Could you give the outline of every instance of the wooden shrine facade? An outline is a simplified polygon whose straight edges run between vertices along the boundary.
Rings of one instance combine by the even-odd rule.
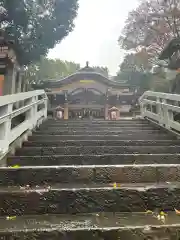
[[[24,79],[23,78],[24,73],[23,73],[18,62],[16,53],[14,50],[14,43],[11,41],[6,41],[4,37],[2,35],[1,37],[2,32],[0,35],[0,96],[5,95],[13,94],[26,91],[26,84]]]
[[[90,116],[98,118],[103,118],[108,119],[108,113],[110,108],[114,106],[120,110],[121,114],[129,112],[131,107],[138,98],[134,93],[130,92],[128,85],[125,82],[121,83],[113,81],[109,79],[105,76],[100,73],[94,71],[94,69],[89,67],[88,64],[85,68],[81,69],[77,72],[63,79],[54,81],[53,80],[45,81],[40,87],[46,89],[49,99],[49,109],[56,109],[59,105],[64,111],[64,119],[73,118],[80,116],[86,117]]]

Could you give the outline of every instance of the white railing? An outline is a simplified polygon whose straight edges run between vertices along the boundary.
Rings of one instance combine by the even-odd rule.
[[[142,117],[147,118],[154,121],[160,125],[165,127],[165,128],[174,130],[178,132],[180,132],[180,95],[174,94],[147,91],[141,96],[139,100],[141,109],[141,113]],[[177,114],[179,114],[179,121],[178,123],[178,119]]]
[[[1,96],[0,99],[0,156],[8,152],[10,144],[13,142],[24,133],[34,128],[38,125],[45,119],[47,118],[47,101],[48,101],[46,93],[42,90],[36,90],[38,91],[33,91],[15,94],[11,95]],[[18,118],[19,115],[19,120]]]

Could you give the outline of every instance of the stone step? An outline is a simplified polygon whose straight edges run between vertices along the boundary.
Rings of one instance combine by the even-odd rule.
[[[71,185],[82,183],[81,184],[89,183],[87,184],[96,183],[110,183],[110,184],[115,182],[120,183],[144,183],[172,182],[176,182],[180,181],[180,165],[170,164],[148,164],[146,165],[85,165],[53,166],[37,166],[21,167],[17,169],[7,167],[0,168],[0,186],[8,186],[37,185],[48,184],[52,185],[53,184],[68,183]]]
[[[108,125],[102,124],[83,124],[85,123],[79,124],[68,124],[64,125],[58,124],[44,124],[44,123],[39,127],[42,129],[47,128],[45,127],[52,128],[92,128],[90,127],[97,128],[147,128],[149,127],[158,128],[158,126],[149,124],[113,124],[109,125],[108,123]]]
[[[81,155],[92,154],[96,155],[113,154],[126,154],[124,153],[138,154],[167,153],[180,153],[180,147],[178,146],[165,146],[167,147],[161,146],[140,146],[142,147],[136,146],[79,146],[81,147],[73,146],[69,146],[65,147],[24,147],[21,149],[17,149],[16,154],[16,156],[20,155],[21,156],[30,156],[41,155],[39,156],[46,155]]]
[[[63,127],[68,126],[70,127],[75,126],[75,127],[82,126],[86,127],[87,126],[92,126],[99,127],[97,126],[109,127],[113,126],[117,127],[122,126],[122,127],[124,126],[128,127],[129,126],[154,126],[154,124],[150,124],[150,123],[146,121],[140,122],[116,122],[116,121],[111,123],[103,122],[88,122],[80,121],[78,122],[51,122],[53,123],[43,122],[44,123],[40,126],[45,126],[54,127],[59,126]]]
[[[86,214],[66,215],[50,215],[46,214],[40,216],[36,215],[30,216],[17,216],[15,221],[7,221],[5,217],[0,219],[0,239],[11,239],[15,240],[20,239],[64,240],[81,240],[85,239],[90,240],[117,240],[122,239],[135,240],[154,239],[152,238],[147,238],[156,234],[159,238],[157,239],[177,239],[176,235],[180,230],[180,217],[173,211],[167,213],[165,224],[161,221],[157,220],[156,213],[147,215],[144,212],[140,213],[114,213],[110,212]]]
[[[73,140],[62,141],[64,140],[56,141],[51,141],[48,139],[43,139],[40,141],[27,141],[23,143],[23,146],[45,147],[52,146],[50,147],[67,146],[151,146],[151,145],[155,146],[159,146],[180,145],[180,140],[75,140],[77,141]]]
[[[72,124],[76,123],[75,124],[83,123],[100,124],[116,124],[131,123],[129,124],[134,123],[148,123],[148,121],[143,119],[121,119],[116,121],[112,120],[87,120],[83,119],[85,120],[81,120],[77,119],[79,120],[71,119],[67,120],[63,121],[65,120],[59,120],[49,119],[44,122],[44,123],[49,124]]]
[[[46,126],[42,125],[36,130],[39,131],[45,130],[52,131],[80,131],[80,132],[85,130],[86,131],[92,130],[95,131],[124,131],[129,130],[127,131],[147,130],[156,130],[160,129],[160,127],[148,126],[142,126],[144,125],[136,126],[137,125],[133,126],[129,125],[130,126],[92,126],[76,126],[78,127],[72,126]]]
[[[104,155],[84,155],[80,156],[76,155],[57,155],[51,156],[53,155],[45,156],[10,156],[7,160],[7,165],[10,166],[16,165],[23,166],[32,166],[34,165],[39,166],[43,165],[46,166],[53,165],[51,166],[66,165],[112,165],[143,164],[180,164],[180,154],[108,154]]]
[[[43,123],[40,127],[39,125],[40,129],[41,127],[42,129],[47,127],[52,128],[58,128],[56,127],[63,128],[87,128],[91,127],[96,128],[126,128],[131,127],[136,128],[157,127],[158,129],[158,126],[151,124],[146,124],[148,123],[142,124],[110,124],[112,125],[108,124],[109,125],[101,124],[83,124],[85,123],[79,124],[68,124],[64,125],[60,124],[45,124]]]
[[[139,133],[140,131],[140,130],[137,129],[131,130],[122,129],[117,131],[109,130],[102,130],[98,131],[90,130],[79,131],[75,129],[73,130],[60,130],[57,128],[58,129],[50,130],[38,130],[33,133],[35,135],[40,135],[38,134],[45,135],[80,135],[84,135],[82,134],[91,135],[95,135],[93,134],[100,135],[118,135],[129,134],[127,135],[133,134],[135,135]],[[164,131],[156,130],[141,130],[142,133],[147,134],[157,134],[161,135],[164,134]]]
[[[145,134],[141,132],[137,133],[139,134],[124,134],[116,135],[118,134],[112,135],[99,135],[95,134],[91,135],[53,135],[43,134],[45,135],[38,134],[34,134],[28,138],[31,141],[37,140],[35,141],[40,141],[44,139],[48,139],[51,141],[70,140],[98,140],[141,140],[164,140],[164,139],[168,140],[172,140],[172,139],[176,140],[177,138],[178,137],[168,134]]]
[[[156,211],[166,210],[167,211],[173,211],[175,207],[177,210],[180,205],[180,192],[179,183],[177,184],[172,183],[164,185],[164,184],[145,186],[141,187],[135,184],[132,186],[123,186],[118,188],[102,186],[77,186],[76,188],[68,187],[63,187],[53,186],[49,187],[19,188],[14,187],[4,188],[0,188],[0,216],[9,216],[41,214],[73,214],[82,213],[105,212],[146,212],[147,210]]]
[[[43,239],[82,240],[86,239],[107,240],[131,239],[135,240],[148,239],[152,232],[159,236],[163,233],[167,237],[171,230],[173,234],[180,226],[180,218],[175,213],[174,208],[180,210],[180,166],[179,141],[176,137],[166,133],[150,125],[145,121],[138,120],[102,121],[60,121],[48,120],[29,138],[29,142],[25,142],[22,149],[16,151],[17,156],[8,156],[7,165],[20,165],[20,167],[0,167],[0,239]],[[166,223],[157,220],[158,211],[167,211]],[[7,216],[15,216],[12,221],[8,220]],[[153,214],[147,214],[147,210],[153,210]]]

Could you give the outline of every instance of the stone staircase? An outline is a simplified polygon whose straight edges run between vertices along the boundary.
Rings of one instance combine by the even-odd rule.
[[[144,120],[121,120],[116,122],[108,121],[57,121],[49,119],[35,131],[22,148],[17,150],[15,156],[9,156],[7,160],[8,167],[0,168],[0,239],[37,239],[80,240],[89,239],[105,240],[128,239],[179,239],[178,234],[180,230],[180,214],[174,210],[180,210],[180,141],[174,136],[150,124]]]

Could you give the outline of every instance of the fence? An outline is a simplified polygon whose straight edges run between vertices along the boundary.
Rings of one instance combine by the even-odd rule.
[[[180,95],[174,94],[147,91],[141,96],[139,100],[141,109],[141,113],[142,117],[150,119],[154,121],[160,125],[166,127],[164,128],[175,130],[175,131],[180,132]]]
[[[10,144],[14,141],[24,133],[29,130],[31,130],[41,123],[47,116],[47,101],[48,101],[46,93],[42,90],[36,90],[38,91],[33,91],[15,94],[11,95],[1,96],[0,99],[0,156],[4,154],[8,151]]]

